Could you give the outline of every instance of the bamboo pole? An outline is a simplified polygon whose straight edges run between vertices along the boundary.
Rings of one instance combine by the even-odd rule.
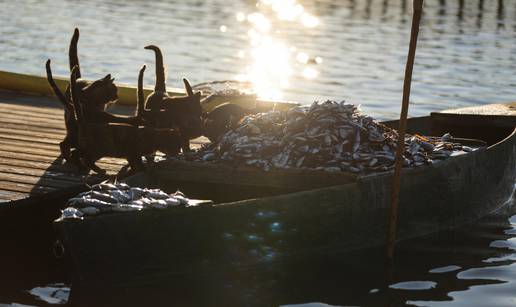
[[[422,12],[423,0],[413,0],[413,15],[409,50],[406,64],[403,91],[402,105],[398,133],[398,141],[396,155],[395,168],[392,185],[391,204],[389,219],[389,228],[387,246],[387,259],[392,260],[394,252],[394,246],[396,237],[396,233],[398,212],[398,205],[400,189],[402,164],[403,164],[403,153],[405,145],[404,138],[406,131],[409,102],[413,67],[420,21]]]

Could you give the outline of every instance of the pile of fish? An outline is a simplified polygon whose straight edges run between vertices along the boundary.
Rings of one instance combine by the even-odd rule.
[[[103,183],[92,186],[90,191],[84,192],[79,194],[75,197],[68,200],[67,208],[62,211],[61,219],[76,218],[82,219],[85,216],[91,216],[109,212],[117,212],[138,211],[146,209],[162,209],[175,206],[195,206],[197,201],[186,198],[182,192],[178,191],[170,195],[159,189],[151,189],[135,187],[131,187],[124,183]]]
[[[397,144],[397,131],[390,128],[361,113],[356,106],[342,102],[327,101],[322,103],[315,102],[310,106],[298,106],[285,111],[273,111],[246,116],[240,121],[239,125],[222,136],[218,142],[206,145],[193,155],[193,160],[204,161],[223,161],[254,166],[265,170],[294,168],[333,171],[344,171],[356,173],[366,173],[390,170],[394,167],[395,155]],[[471,151],[469,147],[453,142],[453,137],[449,134],[436,138],[407,134],[405,138],[404,167],[411,167],[435,163],[444,159],[455,153]]]

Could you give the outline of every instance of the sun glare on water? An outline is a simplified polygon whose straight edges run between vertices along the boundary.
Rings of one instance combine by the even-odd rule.
[[[299,23],[301,32],[305,28],[311,28],[319,26],[319,19],[306,11],[304,7],[295,0],[260,0],[256,6],[258,11],[246,13],[238,11],[235,16],[237,21],[248,26],[247,37],[249,44],[247,49],[239,51],[237,56],[247,62],[244,71],[235,77],[239,81],[247,81],[252,83],[253,89],[260,98],[277,100],[283,98],[283,90],[289,87],[289,81],[294,73],[306,79],[313,79],[319,75],[319,71],[306,65],[323,63],[318,56],[316,60],[294,46],[289,46],[288,42],[281,34],[281,23]]]

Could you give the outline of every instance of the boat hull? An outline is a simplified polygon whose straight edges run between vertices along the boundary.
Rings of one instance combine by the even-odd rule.
[[[143,211],[136,214],[105,215],[80,221],[66,220],[55,224],[76,266],[77,278],[74,292],[91,293],[91,289],[124,288],[137,286],[166,285],[182,293],[216,293],[220,295],[230,289],[263,284],[304,265],[317,265],[317,261],[324,261],[325,255],[344,254],[386,244],[392,173],[358,178],[356,182],[311,190],[203,207],[181,208],[159,211]],[[462,225],[475,220],[503,206],[512,196],[516,179],[516,129],[505,140],[466,155],[456,156],[432,166],[404,170],[399,207],[398,241]]]

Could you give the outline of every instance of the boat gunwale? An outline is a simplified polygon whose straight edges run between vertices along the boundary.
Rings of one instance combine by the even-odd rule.
[[[338,184],[322,187],[297,191],[278,195],[267,196],[258,198],[252,198],[214,204],[210,204],[188,207],[173,207],[160,210],[142,210],[135,212],[129,212],[115,213],[86,217],[82,219],[56,219],[53,223],[62,223],[93,222],[98,219],[113,218],[122,217],[127,214],[153,216],[151,215],[162,214],[163,210],[167,211],[172,210],[183,212],[187,210],[214,209],[237,207],[244,206],[263,201],[268,202],[289,198],[293,196],[301,196],[305,194],[322,193],[326,191],[332,191],[358,184],[366,182],[370,180],[392,176],[393,170],[384,172],[371,174],[363,176],[358,176],[356,181],[342,184]],[[484,154],[495,149],[504,144],[512,139],[516,140],[516,126],[509,135],[498,142],[492,145],[485,147],[481,147],[474,151],[468,153],[450,157],[435,164],[426,165],[414,168],[404,168],[401,173],[407,178],[406,176],[416,176],[429,170],[443,168],[462,160],[466,159],[470,159],[474,156]]]

